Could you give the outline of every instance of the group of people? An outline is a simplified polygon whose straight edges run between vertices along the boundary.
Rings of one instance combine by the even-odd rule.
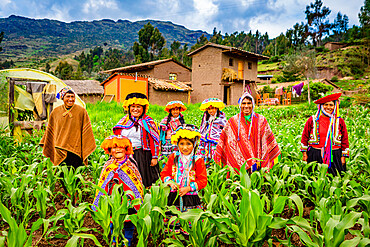
[[[113,133],[102,142],[101,147],[110,157],[101,170],[98,186],[110,194],[115,184],[122,184],[130,200],[136,198],[143,199],[144,189],[148,188],[160,178],[172,188],[168,198],[168,205],[174,205],[183,212],[189,209],[202,207],[198,192],[207,185],[207,165],[213,159],[218,165],[228,166],[238,172],[244,166],[250,172],[263,168],[271,169],[281,155],[278,144],[265,117],[255,112],[254,98],[246,91],[239,100],[239,113],[227,120],[223,111],[225,104],[217,98],[210,98],[203,101],[200,108],[204,112],[200,128],[186,123],[182,113],[188,109],[181,101],[173,101],[166,104],[165,111],[169,114],[159,123],[159,131],[154,120],[147,113],[150,104],[145,94],[131,93],[126,96],[123,106],[127,113],[113,128]],[[87,162],[87,157],[94,151],[96,147],[91,125],[87,112],[84,108],[74,104],[75,94],[71,88],[67,87],[60,91],[57,97],[63,100],[64,104],[54,109],[50,116],[48,125],[40,144],[43,148],[43,153],[56,165],[64,163],[75,168]],[[348,136],[344,120],[339,117],[339,94],[333,94],[316,101],[318,105],[318,112],[307,120],[302,136],[302,145],[303,161],[328,164],[328,171],[334,175],[346,170],[345,158],[349,156]],[[131,242],[134,227],[131,222],[125,222],[125,237]],[[104,193],[97,191],[93,204],[93,209],[98,210],[99,200]],[[158,159],[162,159],[166,162],[161,170],[159,166]],[[140,205],[136,205],[129,213],[135,213]],[[175,225],[175,231],[181,231],[180,225]]]

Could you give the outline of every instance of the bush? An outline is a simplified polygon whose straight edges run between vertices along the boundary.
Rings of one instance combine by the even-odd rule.
[[[316,100],[322,97],[322,95],[333,90],[333,86],[327,85],[320,82],[316,82],[318,83],[310,83],[310,92],[311,100]],[[303,94],[303,99],[308,100],[308,94],[307,85],[305,85],[304,84],[302,96]]]
[[[332,82],[338,82],[338,77],[337,76],[333,76],[331,79]]]
[[[353,98],[345,96],[343,96],[342,98],[341,96],[340,103],[340,108],[346,108],[351,106],[351,102],[353,99]]]

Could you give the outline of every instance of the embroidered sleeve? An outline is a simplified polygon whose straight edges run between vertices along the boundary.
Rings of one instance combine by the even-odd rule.
[[[307,152],[308,146],[308,142],[310,138],[310,133],[312,129],[313,124],[312,115],[307,121],[304,128],[302,135],[301,142],[301,152]]]
[[[207,184],[207,174],[206,169],[203,158],[198,158],[195,163],[195,168],[194,166],[195,174],[195,179],[194,183],[196,184],[196,190],[199,190],[205,188]],[[190,183],[191,188],[193,189],[193,188]]]
[[[343,119],[341,117],[340,122],[340,126],[342,137],[341,142],[342,156],[347,157],[349,157],[349,147],[348,134],[347,130],[346,125]]]
[[[167,182],[173,180],[172,177],[168,176],[163,178],[163,182]]]

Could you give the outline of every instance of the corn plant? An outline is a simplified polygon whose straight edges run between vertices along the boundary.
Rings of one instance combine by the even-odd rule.
[[[33,191],[33,194],[36,199],[36,208],[38,213],[41,218],[45,218],[46,216],[47,205],[48,198],[48,194],[51,194],[51,192],[40,183],[42,182],[38,182],[37,189],[36,187]]]
[[[211,220],[223,234],[219,235],[220,240],[227,244],[232,244],[234,239],[238,246],[257,246],[262,245],[264,241],[270,237],[272,229],[278,229],[284,227],[287,221],[279,217],[274,217],[274,214],[279,214],[284,210],[285,203],[288,198],[283,196],[276,199],[276,202],[272,211],[268,214],[263,211],[264,206],[259,194],[257,192],[241,187],[241,200],[239,205],[234,205],[233,201],[227,201],[221,193],[219,195],[229,211],[229,215],[221,215],[219,214],[212,216]],[[302,202],[297,195],[293,195],[289,198],[295,201],[301,216],[302,215],[303,207]]]
[[[219,232],[215,224],[210,221],[208,212],[205,212],[199,209],[192,209],[184,213],[180,214],[179,219],[183,229],[189,234],[189,240],[185,239],[178,239],[168,238],[163,242],[167,243],[171,243],[176,246],[182,246],[181,240],[186,243],[186,246],[202,247],[206,247],[217,246],[217,237]],[[178,237],[178,235],[175,236]]]
[[[76,170],[73,168],[69,168],[66,166],[60,166],[61,172],[62,170],[63,175],[61,179],[65,186],[67,190],[67,192],[70,196],[70,199],[73,200],[75,195],[78,194],[78,198],[82,198],[82,191],[78,188],[80,188],[84,179],[81,174],[82,171],[86,168],[83,166],[78,167]]]
[[[46,231],[49,223],[47,220],[40,219],[35,222],[32,226],[30,230],[30,234],[28,236],[23,222],[22,222],[18,225],[16,220],[12,217],[10,212],[0,201],[0,213],[4,221],[8,223],[9,227],[9,229],[6,235],[6,239],[7,245],[8,247],[29,246],[31,246],[33,233],[41,227],[41,225],[44,225],[44,229],[43,233],[44,235]],[[3,246],[0,241],[0,246]]]
[[[73,206],[70,200],[66,200],[65,203],[66,208],[58,210],[55,216],[50,217],[50,221],[54,222],[54,227],[56,223],[56,222],[60,220],[63,220],[63,226],[64,230],[69,234],[66,236],[62,234],[58,234],[54,237],[61,238],[69,238],[67,237],[74,235],[72,234],[79,233],[89,231],[90,229],[83,227],[84,219],[85,216],[87,212],[88,205],[87,203],[83,203],[76,207]],[[59,227],[56,227],[51,230],[55,230]]]
[[[150,192],[151,193],[147,196],[150,197],[150,204],[151,208],[150,212],[150,216],[152,223],[151,229],[150,229],[153,242],[153,243],[157,243],[157,239],[162,233],[163,235],[164,226],[165,210],[167,207],[167,202],[168,196],[170,192],[170,188],[168,185],[168,183],[164,183],[160,182],[160,184],[151,186]]]
[[[138,242],[138,247],[142,247],[146,246],[146,242],[152,227],[152,218],[150,217],[151,209],[152,209],[151,204],[151,197],[149,193],[144,196],[144,200],[137,213],[137,214],[130,215],[129,218],[136,227],[139,241]]]
[[[341,201],[337,200],[334,203],[325,198],[322,198],[319,203],[318,207],[313,211],[311,211],[310,218],[311,222],[317,222],[317,227],[313,227],[306,219],[298,217],[294,217],[287,222],[294,225],[288,225],[288,229],[298,234],[302,242],[307,246],[331,246],[335,247],[340,246],[350,246],[348,240],[345,240],[345,235],[349,228],[353,227],[361,217],[362,213],[352,211],[348,213],[345,207],[342,207]],[[366,238],[362,237],[359,241],[359,244],[367,242]],[[322,235],[318,230],[318,225],[322,230]],[[283,243],[290,245],[289,241]]]

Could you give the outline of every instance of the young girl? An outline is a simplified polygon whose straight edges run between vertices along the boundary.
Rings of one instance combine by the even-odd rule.
[[[165,156],[166,157],[175,151],[176,151],[176,145],[171,144],[171,137],[175,132],[178,127],[179,126],[185,123],[183,116],[181,112],[186,110],[187,109],[185,105],[180,101],[170,101],[172,102],[168,102],[165,108],[165,111],[169,113],[160,123],[160,129],[161,151],[161,157]]]
[[[101,145],[105,152],[111,155],[110,159],[105,164],[103,168],[99,179],[98,186],[105,190],[109,196],[111,195],[113,188],[116,184],[123,184],[123,191],[132,191],[134,195],[128,194],[127,195],[130,202],[136,198],[143,199],[144,189],[141,176],[137,168],[137,165],[135,161],[132,157],[133,151],[132,145],[129,139],[123,136],[112,135],[105,139]],[[130,246],[133,235],[134,225],[130,222],[124,222],[124,229],[125,237],[128,241]],[[104,195],[103,193],[97,190],[97,192],[93,204],[92,209],[97,211],[100,197]],[[135,214],[140,207],[140,205],[134,205],[134,207],[129,209],[129,214]]]
[[[182,213],[193,208],[202,208],[201,202],[198,193],[199,190],[204,188],[207,184],[207,174],[203,158],[195,155],[198,141],[201,136],[196,126],[188,124],[186,124],[179,127],[176,132],[171,138],[173,144],[177,145],[179,151],[176,152],[170,155],[167,163],[161,173],[161,178],[163,182],[171,181],[169,184],[171,191],[168,198],[168,206],[175,205]],[[178,222],[175,227],[175,231],[180,232],[180,226]]]
[[[200,141],[198,155],[201,155],[204,159],[206,163],[210,162],[213,158],[216,147],[222,131],[227,121],[225,114],[221,110],[225,108],[224,103],[220,99],[214,98],[210,98],[203,101],[200,107],[200,110],[204,111],[200,129],[200,132],[202,136]]]

